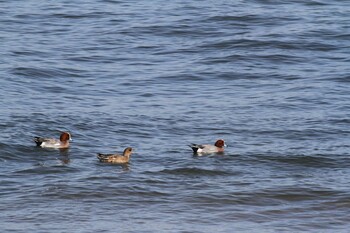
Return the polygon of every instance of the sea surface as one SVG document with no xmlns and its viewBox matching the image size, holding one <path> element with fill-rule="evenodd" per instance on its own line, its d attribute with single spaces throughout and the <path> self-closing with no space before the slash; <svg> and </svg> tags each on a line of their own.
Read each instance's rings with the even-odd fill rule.
<svg viewBox="0 0 350 233">
<path fill-rule="evenodd" d="M 85 233 L 125 232 L 129 233 L 180 232 L 184 233 L 243 232 L 350 232 L 350 1 L 334 0 L 236 0 L 171 1 L 99 0 L 26 0 L 0 0 L 0 232 L 62 233 L 66 232 Z M 46 149 L 35 147 L 33 136 L 58 137 L 61 131 L 71 131 L 73 140 L 68 150 Z M 95 154 L 121 152 L 128 146 L 136 148 L 129 164 L 121 166 L 99 163 Z M 189 143 L 213 143 L 222 137 L 228 146 L 223 154 L 193 155 Z"/>
</svg>

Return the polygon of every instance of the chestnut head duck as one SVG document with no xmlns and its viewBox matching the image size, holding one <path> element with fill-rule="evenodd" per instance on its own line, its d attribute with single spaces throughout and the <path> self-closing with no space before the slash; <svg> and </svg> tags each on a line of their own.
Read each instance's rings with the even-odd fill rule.
<svg viewBox="0 0 350 233">
<path fill-rule="evenodd" d="M 69 141 L 71 141 L 72 140 L 71 135 L 69 132 L 62 132 L 60 136 L 60 139 L 49 138 L 39 137 L 34 137 L 34 141 L 38 147 L 47 148 L 56 148 L 61 149 L 70 147 L 69 146 Z"/>
<path fill-rule="evenodd" d="M 216 153 L 224 152 L 224 147 L 227 147 L 224 140 L 222 139 L 220 139 L 216 141 L 214 145 L 206 144 L 193 144 L 189 145 L 192 149 L 194 153 L 199 154 Z"/>
</svg>

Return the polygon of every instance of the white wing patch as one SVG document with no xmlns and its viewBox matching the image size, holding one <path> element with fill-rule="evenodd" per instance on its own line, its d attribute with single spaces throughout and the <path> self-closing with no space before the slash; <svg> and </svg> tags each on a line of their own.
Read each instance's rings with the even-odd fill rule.
<svg viewBox="0 0 350 233">
<path fill-rule="evenodd" d="M 59 148 L 61 145 L 59 141 L 53 141 L 49 140 L 51 141 L 46 141 L 42 142 L 41 147 L 46 148 Z"/>
</svg>

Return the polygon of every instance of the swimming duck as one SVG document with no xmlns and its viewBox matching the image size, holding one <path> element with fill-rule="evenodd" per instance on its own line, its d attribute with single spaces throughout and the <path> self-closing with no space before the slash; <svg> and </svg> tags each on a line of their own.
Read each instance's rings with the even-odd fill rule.
<svg viewBox="0 0 350 233">
<path fill-rule="evenodd" d="M 68 148 L 69 146 L 69 141 L 72 141 L 71 136 L 69 132 L 62 132 L 59 140 L 57 139 L 50 138 L 34 137 L 34 141 L 37 145 L 38 147 L 47 148 L 56 148 L 61 149 Z"/>
<path fill-rule="evenodd" d="M 189 145 L 192 149 L 194 153 L 215 153 L 224 152 L 224 147 L 226 147 L 225 141 L 222 139 L 220 139 L 216 141 L 214 145 L 206 144 L 193 144 Z"/>
<path fill-rule="evenodd" d="M 133 151 L 134 150 L 130 147 L 128 147 L 124 150 L 123 155 L 117 154 L 103 154 L 99 153 L 98 152 L 97 157 L 100 161 L 101 162 L 111 163 L 115 163 L 119 164 L 128 163 L 131 155 Z"/>
</svg>

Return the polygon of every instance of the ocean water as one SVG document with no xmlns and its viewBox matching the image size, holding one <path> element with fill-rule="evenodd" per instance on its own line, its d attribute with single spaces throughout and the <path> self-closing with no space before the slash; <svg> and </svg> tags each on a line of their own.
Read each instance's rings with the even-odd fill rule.
<svg viewBox="0 0 350 233">
<path fill-rule="evenodd" d="M 18 1 L 2 0 L 0 6 L 0 224 L 1 232 L 260 232 L 350 232 L 350 139 L 350 2 L 317 0 L 175 1 L 76 0 L 70 1 Z M 43 149 L 35 147 L 33 136 L 58 137 L 63 129 L 72 133 L 73 142 L 68 150 Z M 96 159 L 96 153 L 122 152 L 127 145 L 136 148 L 130 163 L 125 166 L 102 164 Z M 212 143 L 222 137 L 228 145 L 224 154 L 193 156 L 189 143 Z"/>
</svg>

